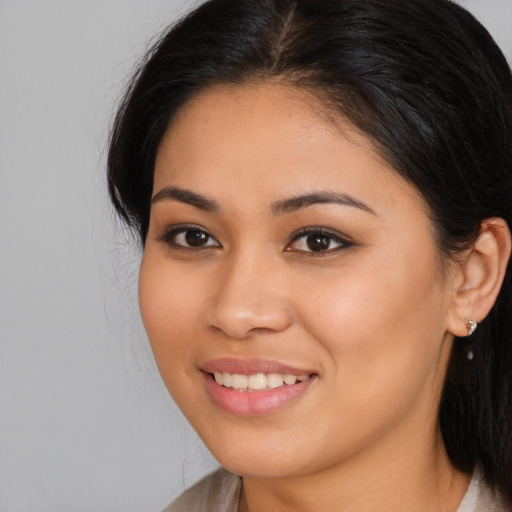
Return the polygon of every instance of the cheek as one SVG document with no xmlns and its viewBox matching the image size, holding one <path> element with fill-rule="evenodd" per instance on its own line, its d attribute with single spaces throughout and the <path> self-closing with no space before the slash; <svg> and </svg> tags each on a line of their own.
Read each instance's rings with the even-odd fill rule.
<svg viewBox="0 0 512 512">
<path fill-rule="evenodd" d="M 398 275 L 378 272 L 360 279 L 355 275 L 342 277 L 320 284 L 322 292 L 309 297 L 309 304 L 317 304 L 313 311 L 303 307 L 301 317 L 306 328 L 321 346 L 327 356 L 324 368 L 326 381 L 333 396 L 329 409 L 336 412 L 335 429 L 342 427 L 351 443 L 358 447 L 358 440 L 370 439 L 387 426 L 400 424 L 403 419 L 415 417 L 412 411 L 422 410 L 420 423 L 431 424 L 437 416 L 437 402 L 441 390 L 446 359 L 442 350 L 442 332 L 438 336 L 440 309 L 437 305 L 439 294 L 430 279 L 409 283 Z"/>
<path fill-rule="evenodd" d="M 443 335 L 443 317 L 446 303 L 441 287 L 429 258 L 420 261 L 405 257 L 401 258 L 395 255 L 387 261 L 384 257 L 379 258 L 379 262 L 359 261 L 359 266 L 349 265 L 319 279 L 314 288 L 309 288 L 307 294 L 298 289 L 296 293 L 301 297 L 300 316 L 306 328 L 325 349 L 337 374 L 360 390 L 400 378 L 407 380 L 414 373 L 423 376 L 436 367 L 436 361 L 439 357 Z"/>
<path fill-rule="evenodd" d="M 182 363 L 192 357 L 193 343 L 181 343 L 180 340 L 186 339 L 190 340 L 193 336 L 189 331 L 185 337 L 184 330 L 198 325 L 198 313 L 199 309 L 197 291 L 200 287 L 193 280 L 195 276 L 182 269 L 178 271 L 174 266 L 166 264 L 161 258 L 150 251 L 146 250 L 142 260 L 139 278 L 139 303 L 143 322 L 157 363 L 166 384 L 173 375 L 178 374 L 190 366 Z"/>
</svg>

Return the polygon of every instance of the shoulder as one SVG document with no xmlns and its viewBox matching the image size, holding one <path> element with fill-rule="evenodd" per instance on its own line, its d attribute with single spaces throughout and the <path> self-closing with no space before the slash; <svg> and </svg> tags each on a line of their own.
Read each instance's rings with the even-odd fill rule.
<svg viewBox="0 0 512 512">
<path fill-rule="evenodd" d="M 458 512 L 512 512 L 512 508 L 508 505 L 503 497 L 487 484 L 480 471 L 476 470 L 472 478 L 466 494 L 457 511 Z"/>
<path fill-rule="evenodd" d="M 221 468 L 205 477 L 188 489 L 167 507 L 161 512 L 237 512 L 241 487 L 241 481 L 240 477 L 236 476 Z"/>
</svg>

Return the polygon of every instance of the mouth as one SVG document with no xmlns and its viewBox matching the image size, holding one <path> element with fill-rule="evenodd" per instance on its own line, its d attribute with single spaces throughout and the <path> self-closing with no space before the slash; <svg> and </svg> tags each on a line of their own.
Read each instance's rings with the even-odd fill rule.
<svg viewBox="0 0 512 512">
<path fill-rule="evenodd" d="M 263 360 L 245 360 L 223 359 L 210 362 L 201 369 L 205 379 L 207 391 L 213 403 L 224 411 L 237 416 L 259 416 L 278 412 L 303 397 L 318 379 L 318 375 L 308 370 L 293 368 L 276 362 Z"/>
<path fill-rule="evenodd" d="M 224 372 L 214 372 L 210 374 L 217 384 L 225 388 L 232 389 L 241 392 L 251 392 L 275 389 L 285 386 L 292 386 L 299 382 L 303 382 L 312 377 L 310 374 L 295 375 L 291 374 L 275 373 L 257 373 L 248 375 Z"/>
</svg>

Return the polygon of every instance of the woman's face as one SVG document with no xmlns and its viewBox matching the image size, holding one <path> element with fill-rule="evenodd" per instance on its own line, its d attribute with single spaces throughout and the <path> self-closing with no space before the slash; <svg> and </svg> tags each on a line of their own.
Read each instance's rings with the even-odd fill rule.
<svg viewBox="0 0 512 512">
<path fill-rule="evenodd" d="M 398 450 L 435 441 L 438 403 L 452 340 L 446 331 L 454 297 L 451 272 L 443 274 L 432 227 L 423 198 L 381 159 L 368 140 L 345 122 L 329 120 L 320 102 L 309 94 L 277 84 L 263 83 L 245 87 L 216 87 L 201 93 L 186 103 L 164 137 L 157 153 L 150 224 L 140 274 L 140 304 L 143 320 L 164 382 L 182 411 L 219 461 L 236 474 L 259 476 L 306 474 L 367 457 L 387 459 Z"/>
</svg>

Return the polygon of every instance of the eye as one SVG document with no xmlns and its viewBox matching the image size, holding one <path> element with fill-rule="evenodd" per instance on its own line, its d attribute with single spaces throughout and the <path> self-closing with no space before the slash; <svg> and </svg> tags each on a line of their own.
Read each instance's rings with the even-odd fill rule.
<svg viewBox="0 0 512 512">
<path fill-rule="evenodd" d="M 324 228 L 311 228 L 297 233 L 290 244 L 286 248 L 287 251 L 297 251 L 310 253 L 323 254 L 329 253 L 352 246 L 353 244 L 340 236 Z"/>
<path fill-rule="evenodd" d="M 160 239 L 170 245 L 180 248 L 186 248 L 190 249 L 197 248 L 220 247 L 220 243 L 212 236 L 208 232 L 201 228 L 193 226 L 189 227 L 182 227 L 175 227 L 168 230 Z"/>
</svg>

